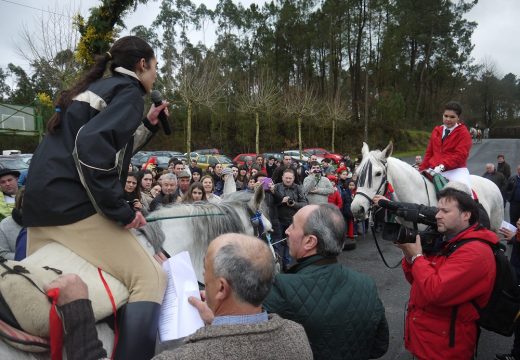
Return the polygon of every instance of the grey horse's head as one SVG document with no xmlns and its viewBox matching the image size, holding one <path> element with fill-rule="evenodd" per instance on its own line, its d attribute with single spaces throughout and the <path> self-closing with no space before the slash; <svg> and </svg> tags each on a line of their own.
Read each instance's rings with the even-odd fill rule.
<svg viewBox="0 0 520 360">
<path fill-rule="evenodd" d="M 370 151 L 367 144 L 363 142 L 362 153 L 363 159 L 356 171 L 358 178 L 357 191 L 351 205 L 351 210 L 354 216 L 359 219 L 365 219 L 368 214 L 368 210 L 372 204 L 371 199 L 377 194 L 381 195 L 384 190 L 384 183 L 386 179 L 386 165 L 387 159 L 391 156 L 393 149 L 393 145 L 391 141 L 383 151 L 377 150 Z"/>
</svg>

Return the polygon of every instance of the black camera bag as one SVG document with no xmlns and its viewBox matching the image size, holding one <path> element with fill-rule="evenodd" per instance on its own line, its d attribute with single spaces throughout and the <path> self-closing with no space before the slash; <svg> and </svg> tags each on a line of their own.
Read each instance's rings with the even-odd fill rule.
<svg viewBox="0 0 520 360">
<path fill-rule="evenodd" d="M 454 244 L 445 251 L 444 256 L 449 256 L 456 250 L 466 243 L 473 241 L 479 241 L 486 244 L 491 247 L 495 258 L 496 266 L 496 273 L 495 280 L 491 296 L 487 304 L 482 309 L 473 299 L 472 303 L 480 314 L 480 318 L 477 322 L 482 328 L 499 334 L 505 336 L 511 336 L 514 332 L 516 322 L 520 314 L 520 289 L 518 285 L 515 273 L 504 251 L 499 244 L 494 245 L 479 239 L 467 239 Z M 455 335 L 451 330 L 455 328 L 454 323 L 456 319 L 457 306 L 452 313 L 452 323 L 450 327 L 450 346 L 453 346 Z"/>
</svg>

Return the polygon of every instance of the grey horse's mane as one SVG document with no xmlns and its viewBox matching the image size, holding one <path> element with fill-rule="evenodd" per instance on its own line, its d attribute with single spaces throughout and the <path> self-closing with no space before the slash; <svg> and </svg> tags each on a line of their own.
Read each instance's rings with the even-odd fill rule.
<svg viewBox="0 0 520 360">
<path fill-rule="evenodd" d="M 246 230 L 236 209 L 245 208 L 248 204 L 238 201 L 226 201 L 218 204 L 204 202 L 189 204 L 176 204 L 164 206 L 158 210 L 151 213 L 147 218 L 149 222 L 143 231 L 147 238 L 154 248 L 160 249 L 164 241 L 165 235 L 158 220 L 165 220 L 175 218 L 186 218 L 190 220 L 194 231 L 193 237 L 197 240 L 193 242 L 192 250 L 196 253 L 205 253 L 210 241 L 222 234 L 231 232 L 238 233 L 245 233 Z M 146 232 L 147 226 L 154 230 Z"/>
<path fill-rule="evenodd" d="M 165 240 L 165 235 L 161 228 L 160 223 L 156 221 L 152 222 L 149 222 L 143 227 L 137 229 L 137 231 L 143 235 L 147 240 L 153 248 L 155 253 L 159 252 Z"/>
</svg>

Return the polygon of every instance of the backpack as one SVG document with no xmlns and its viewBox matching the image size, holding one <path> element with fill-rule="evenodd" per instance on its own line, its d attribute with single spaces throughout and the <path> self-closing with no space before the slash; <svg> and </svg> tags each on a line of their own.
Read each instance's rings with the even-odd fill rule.
<svg viewBox="0 0 520 360">
<path fill-rule="evenodd" d="M 492 249 L 496 264 L 496 276 L 492 292 L 488 302 L 482 309 L 473 299 L 471 302 L 480 315 L 478 322 L 480 327 L 504 336 L 511 336 L 514 332 L 516 322 L 520 314 L 520 288 L 517 282 L 515 272 L 511 266 L 509 261 L 502 248 L 497 244 L 495 245 L 480 239 L 467 239 L 458 242 L 448 248 L 444 255 L 449 256 L 457 249 L 468 242 L 477 241 L 487 244 Z M 452 323 L 450 327 L 450 347 L 454 341 L 454 335 L 451 334 L 451 329 L 454 329 L 454 323 L 458 307 L 456 305 L 452 313 Z"/>
</svg>

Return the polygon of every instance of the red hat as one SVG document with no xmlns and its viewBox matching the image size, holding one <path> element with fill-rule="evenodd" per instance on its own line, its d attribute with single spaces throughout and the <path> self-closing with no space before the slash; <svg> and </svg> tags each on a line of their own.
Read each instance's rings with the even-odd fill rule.
<svg viewBox="0 0 520 360">
<path fill-rule="evenodd" d="M 343 166 L 341 167 L 339 167 L 336 171 L 337 174 L 341 174 L 341 172 L 350 170 L 347 167 Z"/>
<path fill-rule="evenodd" d="M 329 181 L 336 183 L 337 181 L 337 177 L 335 175 L 329 174 L 328 176 L 327 174 L 327 179 L 329 179 Z"/>
</svg>

